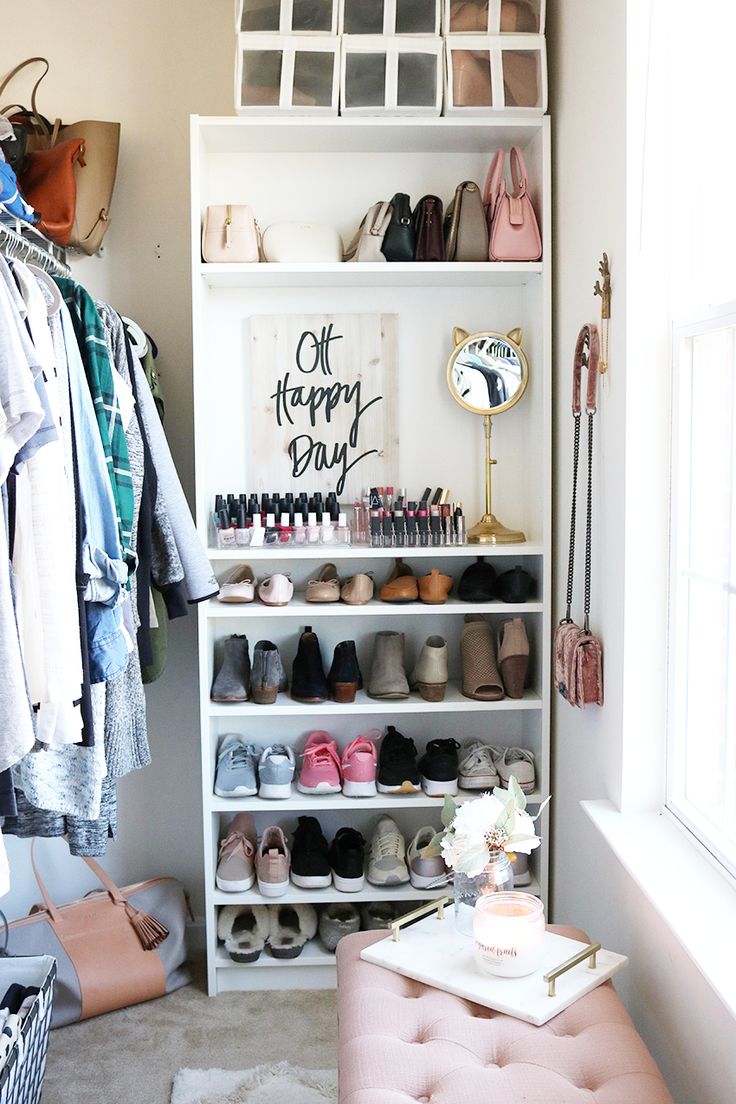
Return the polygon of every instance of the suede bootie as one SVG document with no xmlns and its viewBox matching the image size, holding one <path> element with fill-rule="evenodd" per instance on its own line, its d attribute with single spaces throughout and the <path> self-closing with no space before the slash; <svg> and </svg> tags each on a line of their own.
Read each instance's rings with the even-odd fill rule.
<svg viewBox="0 0 736 1104">
<path fill-rule="evenodd" d="M 499 665 L 506 695 L 513 699 L 522 699 L 528 670 L 530 648 L 525 626 L 522 618 L 513 618 L 502 623 L 498 638 L 498 653 Z"/>
<path fill-rule="evenodd" d="M 339 703 L 352 703 L 355 699 L 357 691 L 362 688 L 363 683 L 354 641 L 350 640 L 338 643 L 335 648 L 333 660 L 327 680 L 331 699 Z"/>
<path fill-rule="evenodd" d="M 504 696 L 504 688 L 498 669 L 495 644 L 490 626 L 483 618 L 476 615 L 467 615 L 461 638 L 461 649 L 463 673 L 462 690 L 463 695 L 476 700 L 487 701 L 501 700 Z"/>
<path fill-rule="evenodd" d="M 270 641 L 262 640 L 255 645 L 251 678 L 251 686 L 252 700 L 257 704 L 275 704 L 279 692 L 288 689 L 288 679 L 277 646 Z"/>
<path fill-rule="evenodd" d="M 222 650 L 218 669 L 211 688 L 211 701 L 221 703 L 233 703 L 244 702 L 248 700 L 250 685 L 250 663 L 247 637 L 243 635 L 231 635 L 222 642 Z"/>
<path fill-rule="evenodd" d="M 423 646 L 412 676 L 411 683 L 412 687 L 418 690 L 424 701 L 437 702 L 444 700 L 448 679 L 448 652 L 446 640 L 442 636 L 434 635 L 427 638 Z"/>
<path fill-rule="evenodd" d="M 388 631 L 376 632 L 373 659 L 368 694 L 374 698 L 397 699 L 407 698 L 409 692 L 409 686 L 404 667 L 404 634 Z"/>
<path fill-rule="evenodd" d="M 292 669 L 291 696 L 294 700 L 305 703 L 321 703 L 328 699 L 328 687 L 324 672 L 318 637 L 307 625 L 300 638 L 297 652 Z"/>
</svg>

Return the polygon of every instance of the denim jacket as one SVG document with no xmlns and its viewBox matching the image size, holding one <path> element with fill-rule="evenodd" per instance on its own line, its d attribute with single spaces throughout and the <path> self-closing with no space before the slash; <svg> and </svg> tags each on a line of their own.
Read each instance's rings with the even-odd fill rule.
<svg viewBox="0 0 736 1104">
<path fill-rule="evenodd" d="M 128 664 L 129 650 L 120 605 L 125 598 L 128 570 L 121 551 L 116 509 L 97 421 L 71 318 L 66 304 L 62 303 L 61 316 L 69 370 L 70 390 L 76 447 L 82 535 L 82 568 L 87 581 L 84 595 L 88 637 L 90 676 L 92 683 L 106 682 L 122 672 Z"/>
</svg>

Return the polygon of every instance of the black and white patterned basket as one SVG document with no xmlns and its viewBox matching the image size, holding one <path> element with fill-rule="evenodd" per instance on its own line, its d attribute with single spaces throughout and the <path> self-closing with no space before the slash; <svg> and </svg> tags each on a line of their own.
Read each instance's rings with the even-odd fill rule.
<svg viewBox="0 0 736 1104">
<path fill-rule="evenodd" d="M 29 957 L 0 957 L 0 997 L 13 982 L 38 987 L 40 991 L 24 1021 L 19 1037 L 14 1045 L 0 1074 L 0 1104 L 40 1104 L 49 1039 L 56 968 L 56 960 L 50 956 Z"/>
</svg>

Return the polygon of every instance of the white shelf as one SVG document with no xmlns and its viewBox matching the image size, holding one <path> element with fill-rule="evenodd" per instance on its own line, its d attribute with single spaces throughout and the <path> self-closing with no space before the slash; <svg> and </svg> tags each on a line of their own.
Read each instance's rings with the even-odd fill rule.
<svg viewBox="0 0 736 1104">
<path fill-rule="evenodd" d="M 265 717 L 311 715 L 359 715 L 363 714 L 390 715 L 448 712 L 489 711 L 519 711 L 542 710 L 542 697 L 534 691 L 526 691 L 522 699 L 505 698 L 499 701 L 488 702 L 465 698 L 455 684 L 449 683 L 444 702 L 427 702 L 414 692 L 407 699 L 391 700 L 370 698 L 364 691 L 359 691 L 353 703 L 345 704 L 328 701 L 322 703 L 308 704 L 294 701 L 286 694 L 280 693 L 273 705 L 260 705 L 250 702 L 227 704 L 209 703 L 208 712 L 211 717 Z"/>
<path fill-rule="evenodd" d="M 215 960 L 217 969 L 229 969 L 249 970 L 265 968 L 284 967 L 325 966 L 335 968 L 336 960 L 335 953 L 326 951 L 316 937 L 307 942 L 302 952 L 296 959 L 276 959 L 265 949 L 254 963 L 238 963 L 232 960 L 223 946 L 218 944 Z"/>
<path fill-rule="evenodd" d="M 543 273 L 542 262 L 487 262 L 427 263 L 423 262 L 361 263 L 267 263 L 248 264 L 234 263 L 201 263 L 201 277 L 207 286 L 218 288 L 337 287 L 392 287 L 511 287 L 522 286 Z"/>
<path fill-rule="evenodd" d="M 229 561 L 242 562 L 304 560 L 318 559 L 327 562 L 346 559 L 361 560 L 373 559 L 388 560 L 399 558 L 404 560 L 458 558 L 472 559 L 478 556 L 489 558 L 516 558 L 524 556 L 543 556 L 545 547 L 539 542 L 526 542 L 522 544 L 490 545 L 471 545 L 405 548 L 374 548 L 367 545 L 326 545 L 281 547 L 277 545 L 257 548 L 246 547 L 225 549 L 209 548 L 208 555 L 211 561 Z"/>
<path fill-rule="evenodd" d="M 444 799 L 429 796 L 424 793 L 391 795 L 379 794 L 373 797 L 351 798 L 341 793 L 325 795 L 302 794 L 295 788 L 288 799 L 274 800 L 263 799 L 257 796 L 242 798 L 224 798 L 213 794 L 205 804 L 214 813 L 236 813 L 244 811 L 274 815 L 308 811 L 317 815 L 322 812 L 340 810 L 347 815 L 351 813 L 376 810 L 392 810 L 403 813 L 413 809 L 426 808 L 441 810 Z M 454 801 L 458 804 L 477 798 L 483 791 L 460 790 Z M 537 791 L 526 796 L 530 805 L 540 804 L 544 797 Z"/>
<path fill-rule="evenodd" d="M 293 617 L 300 620 L 333 617 L 352 617 L 356 616 L 377 617 L 434 616 L 476 614 L 495 614 L 511 616 L 523 614 L 537 614 L 543 611 L 542 602 L 506 603 L 498 601 L 479 603 L 465 602 L 451 596 L 443 605 L 427 604 L 417 601 L 405 603 L 391 603 L 374 600 L 362 606 L 355 606 L 339 602 L 321 603 L 307 602 L 303 595 L 296 595 L 287 606 L 268 606 L 259 601 L 245 604 L 223 603 L 214 598 L 204 605 L 207 619 L 264 619 Z"/>
<path fill-rule="evenodd" d="M 345 893 L 332 887 L 321 889 L 302 889 L 291 884 L 285 894 L 277 898 L 266 898 L 256 889 L 241 893 L 226 893 L 220 890 L 215 890 L 213 896 L 215 905 L 240 904 L 254 905 L 273 904 L 297 904 L 306 903 L 316 905 L 335 902 L 356 903 L 375 901 L 402 901 L 419 903 L 423 901 L 452 895 L 452 885 L 436 889 L 416 889 L 409 884 L 389 886 L 373 886 L 366 880 L 364 888 L 356 893 Z M 525 887 L 517 887 L 518 891 L 538 895 L 540 886 L 533 878 L 531 884 Z"/>
</svg>

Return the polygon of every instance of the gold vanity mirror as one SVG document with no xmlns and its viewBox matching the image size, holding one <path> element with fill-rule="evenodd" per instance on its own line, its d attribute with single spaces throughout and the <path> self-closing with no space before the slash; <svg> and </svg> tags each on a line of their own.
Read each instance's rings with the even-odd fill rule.
<svg viewBox="0 0 736 1104">
<path fill-rule="evenodd" d="M 496 332 L 483 332 L 472 334 L 456 327 L 452 333 L 455 347 L 448 363 L 447 382 L 451 395 L 465 410 L 483 417 L 485 432 L 485 487 L 486 505 L 484 517 L 468 532 L 468 543 L 489 544 L 521 543 L 526 540 L 524 532 L 509 530 L 497 520 L 492 511 L 492 467 L 498 462 L 491 457 L 492 418 L 510 409 L 522 398 L 528 383 L 528 362 L 521 347 L 522 331 L 516 328 L 507 334 Z"/>
</svg>

